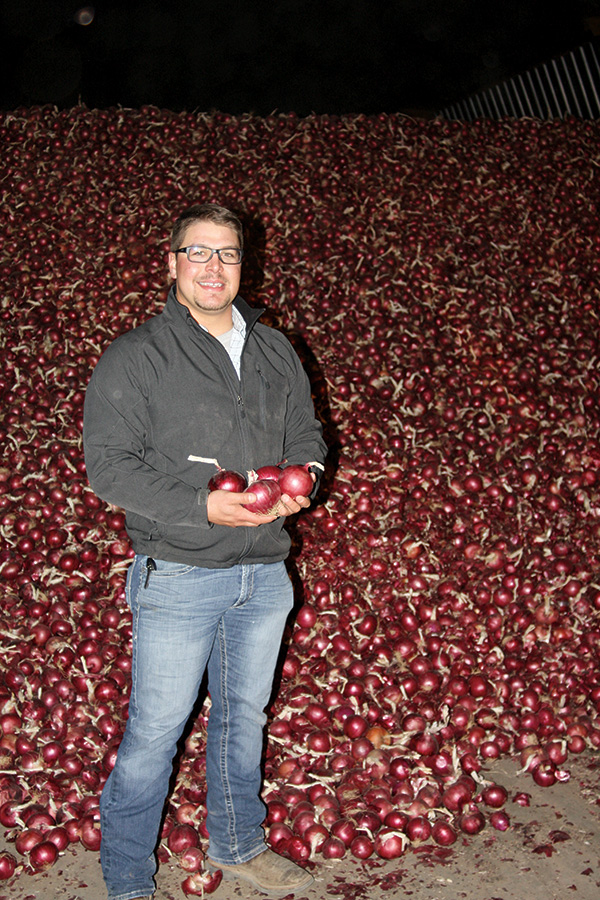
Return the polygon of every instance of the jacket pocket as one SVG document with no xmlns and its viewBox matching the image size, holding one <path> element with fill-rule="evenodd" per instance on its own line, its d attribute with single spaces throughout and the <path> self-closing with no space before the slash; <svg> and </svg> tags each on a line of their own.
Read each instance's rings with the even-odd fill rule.
<svg viewBox="0 0 600 900">
<path fill-rule="evenodd" d="M 268 393 L 271 390 L 271 386 L 267 376 L 258 364 L 256 366 L 256 370 L 258 377 L 258 397 L 260 417 L 262 422 L 267 423 Z"/>
</svg>

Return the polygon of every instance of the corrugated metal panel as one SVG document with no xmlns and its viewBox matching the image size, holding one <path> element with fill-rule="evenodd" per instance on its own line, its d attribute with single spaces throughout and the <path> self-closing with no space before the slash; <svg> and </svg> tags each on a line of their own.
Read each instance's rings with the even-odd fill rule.
<svg viewBox="0 0 600 900">
<path fill-rule="evenodd" d="M 600 119 L 600 66 L 597 48 L 592 42 L 486 90 L 473 95 L 441 110 L 440 115 L 446 118 L 472 121 L 479 118 L 532 117 L 544 119 L 563 118 L 567 116 L 589 119 Z"/>
</svg>

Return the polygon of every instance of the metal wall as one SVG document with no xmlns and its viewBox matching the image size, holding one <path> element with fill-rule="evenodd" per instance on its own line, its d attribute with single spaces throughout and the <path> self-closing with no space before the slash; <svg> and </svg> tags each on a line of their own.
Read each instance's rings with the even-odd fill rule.
<svg viewBox="0 0 600 900">
<path fill-rule="evenodd" d="M 598 44 L 590 42 L 577 49 L 459 102 L 441 110 L 440 115 L 446 119 L 472 120 L 484 118 L 500 119 L 506 117 L 534 117 L 544 119 L 563 118 L 567 116 L 588 119 L 600 119 L 600 69 Z"/>
</svg>

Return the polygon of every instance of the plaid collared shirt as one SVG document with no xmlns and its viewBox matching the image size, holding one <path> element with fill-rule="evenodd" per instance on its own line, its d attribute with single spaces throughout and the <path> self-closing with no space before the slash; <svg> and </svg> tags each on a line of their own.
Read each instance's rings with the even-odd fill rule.
<svg viewBox="0 0 600 900">
<path fill-rule="evenodd" d="M 246 324 L 240 312 L 234 307 L 231 308 L 232 314 L 233 326 L 231 330 L 223 335 L 217 337 L 227 351 L 238 376 L 240 378 L 241 362 L 241 356 L 246 333 Z"/>
<path fill-rule="evenodd" d="M 233 327 L 230 344 L 228 348 L 228 352 L 239 378 L 240 376 L 241 356 L 246 333 L 246 324 L 240 312 L 234 306 L 232 308 Z"/>
</svg>

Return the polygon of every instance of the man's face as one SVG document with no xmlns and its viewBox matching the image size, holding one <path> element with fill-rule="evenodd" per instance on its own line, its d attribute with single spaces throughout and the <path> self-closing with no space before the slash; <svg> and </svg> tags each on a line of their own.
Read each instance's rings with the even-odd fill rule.
<svg viewBox="0 0 600 900">
<path fill-rule="evenodd" d="M 176 295 L 178 300 L 189 309 L 193 317 L 215 335 L 222 333 L 231 327 L 231 305 L 239 290 L 241 271 L 241 265 L 224 265 L 215 253 L 208 263 L 190 263 L 185 253 L 169 253 L 168 259 L 170 276 L 176 281 Z M 239 247 L 239 242 L 235 231 L 229 227 L 221 226 L 205 221 L 190 224 L 186 230 L 180 246 L 200 245 L 215 249 L 222 249 L 228 247 Z"/>
</svg>

